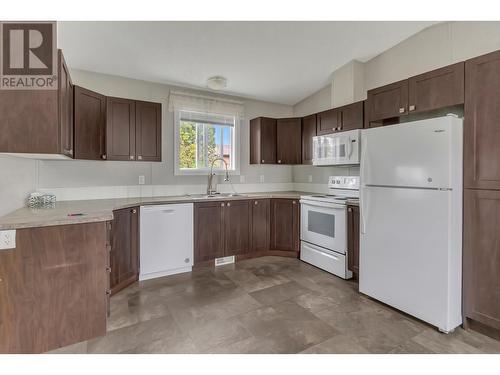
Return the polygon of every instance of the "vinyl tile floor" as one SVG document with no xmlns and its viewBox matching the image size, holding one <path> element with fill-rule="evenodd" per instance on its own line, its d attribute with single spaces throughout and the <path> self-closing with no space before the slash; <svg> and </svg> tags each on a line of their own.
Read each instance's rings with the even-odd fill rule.
<svg viewBox="0 0 500 375">
<path fill-rule="evenodd" d="M 357 291 L 358 285 L 355 281 L 345 281 L 297 259 L 277 257 L 264 257 L 239 262 L 231 265 L 197 269 L 192 272 L 136 283 L 111 298 L 111 312 L 108 322 L 108 333 L 104 336 L 52 351 L 51 353 L 320 353 L 500 353 L 500 342 L 478 333 L 457 328 L 453 333 L 447 335 L 424 323 L 361 294 Z"/>
</svg>

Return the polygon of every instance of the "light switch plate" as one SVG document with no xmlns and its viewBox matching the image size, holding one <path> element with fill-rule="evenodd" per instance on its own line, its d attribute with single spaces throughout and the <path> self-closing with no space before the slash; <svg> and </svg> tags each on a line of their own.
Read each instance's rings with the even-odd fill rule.
<svg viewBox="0 0 500 375">
<path fill-rule="evenodd" d="M 145 183 L 145 177 L 144 175 L 140 175 L 139 178 L 139 185 L 144 185 Z"/>
<path fill-rule="evenodd" d="M 14 249 L 16 246 L 16 230 L 2 230 L 4 231 L 0 231 L 0 250 Z"/>
</svg>

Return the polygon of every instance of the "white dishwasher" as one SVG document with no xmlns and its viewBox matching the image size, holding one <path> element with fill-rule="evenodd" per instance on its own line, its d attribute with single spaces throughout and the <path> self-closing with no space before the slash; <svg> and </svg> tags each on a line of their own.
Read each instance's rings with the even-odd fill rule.
<svg viewBox="0 0 500 375">
<path fill-rule="evenodd" d="M 194 245 L 193 232 L 193 203 L 176 204 L 141 206 L 140 213 L 140 269 L 139 280 L 145 280 L 184 272 L 188 272 L 192 270 Z"/>
</svg>

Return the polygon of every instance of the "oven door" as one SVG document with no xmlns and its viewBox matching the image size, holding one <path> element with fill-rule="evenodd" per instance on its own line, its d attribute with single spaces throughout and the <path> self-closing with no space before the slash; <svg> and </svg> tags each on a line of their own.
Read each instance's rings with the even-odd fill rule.
<svg viewBox="0 0 500 375">
<path fill-rule="evenodd" d="M 324 202 L 305 200 L 301 200 L 301 240 L 342 254 L 346 254 L 346 206 L 341 204 L 328 203 Z"/>
<path fill-rule="evenodd" d="M 359 130 L 352 131 L 348 131 L 335 134 L 326 135 L 313 137 L 313 165 L 342 165 L 359 164 L 359 153 L 360 149 L 359 144 Z"/>
</svg>

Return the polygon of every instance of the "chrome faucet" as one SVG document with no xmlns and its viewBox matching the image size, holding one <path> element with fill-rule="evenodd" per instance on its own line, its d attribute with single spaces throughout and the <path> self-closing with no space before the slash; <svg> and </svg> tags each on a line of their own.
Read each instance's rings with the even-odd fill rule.
<svg viewBox="0 0 500 375">
<path fill-rule="evenodd" d="M 219 157 L 214 159 L 213 159 L 211 163 L 210 170 L 208 177 L 207 190 L 207 196 L 211 196 L 217 193 L 216 189 L 213 189 L 213 178 L 216 174 L 213 171 L 213 167 L 215 162 L 220 160 L 224 163 L 225 167 L 225 176 L 224 181 L 229 182 L 228 165 L 227 163 L 223 158 Z"/>
</svg>

